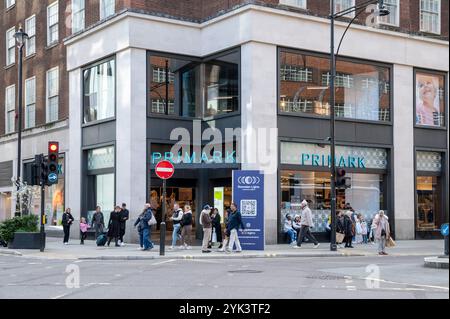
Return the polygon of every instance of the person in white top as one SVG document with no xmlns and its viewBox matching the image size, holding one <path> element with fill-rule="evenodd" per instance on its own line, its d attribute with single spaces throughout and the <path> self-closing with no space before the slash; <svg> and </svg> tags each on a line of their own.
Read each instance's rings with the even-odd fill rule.
<svg viewBox="0 0 450 319">
<path fill-rule="evenodd" d="M 314 243 L 314 248 L 316 248 L 320 245 L 316 239 L 312 234 L 310 229 L 314 227 L 314 224 L 312 218 L 312 213 L 310 209 L 306 200 L 303 200 L 301 204 L 301 225 L 300 236 L 298 236 L 297 241 L 297 245 L 293 247 L 296 248 L 300 248 L 305 236 L 312 242 Z"/>
<path fill-rule="evenodd" d="M 173 221 L 172 246 L 168 249 L 173 250 L 176 245 L 177 240 L 181 239 L 180 232 L 181 225 L 180 223 L 183 217 L 183 212 L 178 203 L 175 203 L 173 213 L 171 218 L 170 216 L 170 220 Z"/>
</svg>

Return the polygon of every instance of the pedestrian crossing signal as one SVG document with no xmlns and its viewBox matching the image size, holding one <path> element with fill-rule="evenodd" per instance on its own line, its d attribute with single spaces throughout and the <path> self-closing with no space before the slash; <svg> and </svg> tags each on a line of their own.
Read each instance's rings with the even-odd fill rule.
<svg viewBox="0 0 450 319">
<path fill-rule="evenodd" d="M 337 170 L 336 179 L 336 186 L 337 188 L 346 189 L 351 188 L 351 178 L 346 176 L 346 171 L 343 169 L 339 169 Z"/>
</svg>

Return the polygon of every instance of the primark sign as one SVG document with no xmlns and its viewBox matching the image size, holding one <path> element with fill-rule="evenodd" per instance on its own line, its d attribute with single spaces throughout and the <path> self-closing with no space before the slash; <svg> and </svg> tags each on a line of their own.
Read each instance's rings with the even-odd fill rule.
<svg viewBox="0 0 450 319">
<path fill-rule="evenodd" d="M 331 166 L 330 146 L 324 145 L 289 142 L 281 142 L 281 164 L 287 164 L 304 166 L 327 167 Z M 365 169 L 387 169 L 387 153 L 386 149 L 348 146 L 336 146 L 336 155 L 335 162 L 337 167 Z"/>
</svg>

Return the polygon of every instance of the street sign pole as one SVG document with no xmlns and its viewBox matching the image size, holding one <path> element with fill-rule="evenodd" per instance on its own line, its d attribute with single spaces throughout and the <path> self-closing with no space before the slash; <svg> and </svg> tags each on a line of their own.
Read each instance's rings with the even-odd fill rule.
<svg viewBox="0 0 450 319">
<path fill-rule="evenodd" d="M 449 253 L 449 225 L 448 223 L 441 225 L 441 234 L 444 238 L 444 256 L 442 257 L 447 257 L 448 259 Z"/>
<path fill-rule="evenodd" d="M 45 246 L 45 231 L 44 226 L 46 221 L 45 220 L 45 211 L 44 207 L 45 203 L 45 197 L 44 199 L 45 193 L 45 181 L 41 178 L 40 177 L 41 191 L 41 216 L 40 231 L 41 243 L 40 248 L 40 252 L 44 252 Z M 45 161 L 45 160 L 42 154 L 41 158 L 41 161 Z"/>
<path fill-rule="evenodd" d="M 163 202 L 162 217 L 162 221 L 160 225 L 160 256 L 164 256 L 165 254 L 165 247 L 166 227 L 165 219 L 166 213 L 166 179 L 163 179 Z"/>
</svg>

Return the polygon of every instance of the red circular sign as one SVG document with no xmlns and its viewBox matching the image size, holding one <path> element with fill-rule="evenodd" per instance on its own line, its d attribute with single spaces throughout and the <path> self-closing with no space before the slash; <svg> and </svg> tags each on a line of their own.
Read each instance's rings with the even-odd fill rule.
<svg viewBox="0 0 450 319">
<path fill-rule="evenodd" d="M 167 161 L 165 160 L 158 163 L 155 168 L 155 172 L 157 176 L 161 179 L 169 179 L 174 175 L 175 169 L 173 164 L 169 161 Z"/>
</svg>

